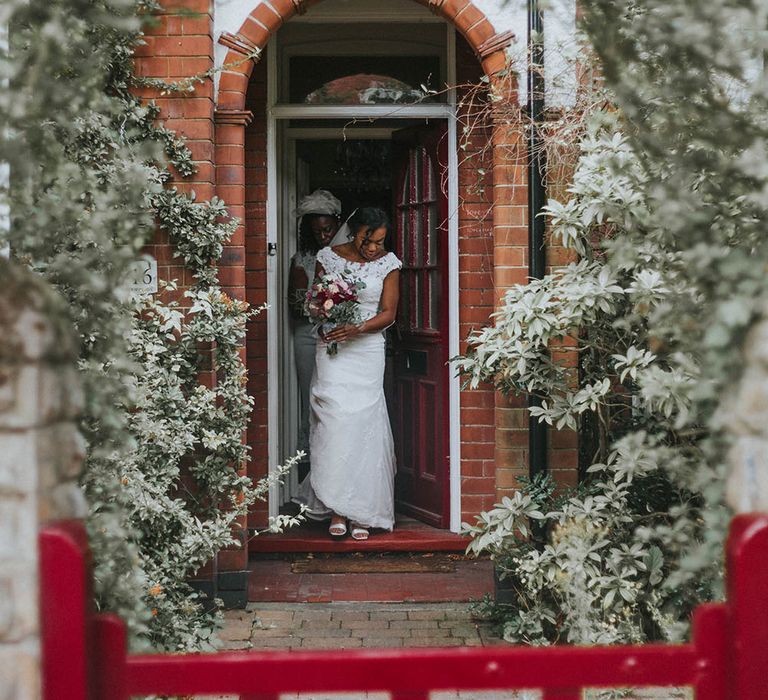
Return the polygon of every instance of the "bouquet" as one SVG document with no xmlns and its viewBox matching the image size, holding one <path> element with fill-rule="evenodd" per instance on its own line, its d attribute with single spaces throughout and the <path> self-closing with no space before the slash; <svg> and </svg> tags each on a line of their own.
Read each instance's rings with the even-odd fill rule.
<svg viewBox="0 0 768 700">
<path fill-rule="evenodd" d="M 310 319 L 314 321 L 324 334 L 341 325 L 356 325 L 362 322 L 358 301 L 358 292 L 366 286 L 362 280 L 354 280 L 349 277 L 348 270 L 341 276 L 324 275 L 319 278 L 308 288 L 304 308 L 305 312 Z M 327 351 L 329 355 L 335 355 L 338 351 L 338 342 L 332 342 L 327 344 Z"/>
</svg>

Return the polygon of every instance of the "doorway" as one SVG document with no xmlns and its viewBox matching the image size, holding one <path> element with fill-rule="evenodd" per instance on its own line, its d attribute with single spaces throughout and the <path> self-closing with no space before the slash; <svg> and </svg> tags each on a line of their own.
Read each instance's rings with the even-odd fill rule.
<svg viewBox="0 0 768 700">
<path fill-rule="evenodd" d="M 418 8 L 420 19 L 392 17 L 393 24 L 365 24 L 362 17 L 329 27 L 320 17 L 288 23 L 267 46 L 267 250 L 268 298 L 272 311 L 268 323 L 268 366 L 277 370 L 268 372 L 269 460 L 270 468 L 294 453 L 298 433 L 299 395 L 294 368 L 290 321 L 285 302 L 286 277 L 296 245 L 296 221 L 292 214 L 300 197 L 318 188 L 328 189 L 342 201 L 344 218 L 360 205 L 378 206 L 390 213 L 394 232 L 389 246 L 404 263 L 398 324 L 388 332 L 388 366 L 385 382 L 398 460 L 397 511 L 428 525 L 457 532 L 460 528 L 459 423 L 459 386 L 445 362 L 458 352 L 458 185 L 456 149 L 455 92 L 451 88 L 431 95 L 424 90 L 455 83 L 455 32 L 451 26 Z M 298 473 L 270 492 L 269 514 L 274 517 L 298 490 Z"/>
<path fill-rule="evenodd" d="M 358 207 L 377 206 L 388 212 L 393 225 L 388 246 L 403 262 L 397 324 L 387 332 L 387 361 L 385 388 L 397 455 L 396 508 L 399 513 L 440 529 L 450 527 L 450 452 L 449 447 L 448 292 L 448 202 L 446 190 L 448 129 L 445 120 L 410 120 L 392 127 L 358 128 L 340 138 L 335 129 L 285 129 L 281 192 L 286 205 L 282 207 L 281 281 L 285 279 L 296 244 L 296 219 L 290 214 L 302 196 L 319 188 L 330 190 L 342 203 L 343 219 Z M 297 442 L 300 400 L 294 366 L 290 320 L 285 312 L 280 341 L 280 436 L 284 454 L 291 454 Z M 280 507 L 289 503 L 305 473 L 296 473 L 281 487 Z"/>
</svg>

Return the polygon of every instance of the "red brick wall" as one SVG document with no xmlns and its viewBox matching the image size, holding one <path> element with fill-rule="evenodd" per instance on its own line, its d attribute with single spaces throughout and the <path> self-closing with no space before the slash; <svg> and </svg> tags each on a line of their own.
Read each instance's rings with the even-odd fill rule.
<svg viewBox="0 0 768 700">
<path fill-rule="evenodd" d="M 170 184 L 182 192 L 194 191 L 198 200 L 208 200 L 217 194 L 226 198 L 233 216 L 239 216 L 237 189 L 228 189 L 217 182 L 216 159 L 223 160 L 221 146 L 214 154 L 214 144 L 235 141 L 227 132 L 228 126 L 219 126 L 216 134 L 213 80 L 207 77 L 191 92 L 163 94 L 161 90 L 145 88 L 135 91 L 146 100 L 152 100 L 161 108 L 159 120 L 185 138 L 198 171 L 188 178 L 173 177 Z M 209 71 L 213 61 L 213 9 L 211 0 L 178 0 L 164 3 L 164 9 L 146 32 L 145 44 L 136 50 L 135 66 L 137 75 L 149 78 L 158 78 L 173 83 Z M 159 231 L 147 251 L 157 259 L 159 278 L 166 280 L 175 279 L 180 283 L 175 297 L 183 301 L 183 292 L 192 282 L 191 273 L 173 255 L 174 251 L 165 232 Z M 244 262 L 238 250 L 242 245 L 240 233 L 236 233 L 225 250 L 220 269 L 223 290 L 236 298 L 243 298 L 243 284 L 237 279 Z M 241 570 L 247 568 L 247 550 L 242 547 L 221 552 L 216 559 L 219 570 Z M 244 544 L 246 540 L 245 521 L 236 526 L 236 535 Z M 204 383 L 212 387 L 216 380 L 211 371 L 200 377 Z M 213 570 L 208 565 L 197 574 L 202 577 L 209 576 Z"/>
<path fill-rule="evenodd" d="M 558 484 L 563 487 L 576 485 L 578 478 L 579 446 L 577 433 L 569 429 L 558 430 L 548 428 L 548 463 L 550 472 Z M 547 189 L 549 198 L 561 201 L 568 201 L 567 185 L 571 182 L 573 167 L 578 157 L 579 149 L 577 145 L 563 147 L 557 152 L 550 153 L 550 160 L 547 176 Z M 575 252 L 560 245 L 558 241 L 552 240 L 547 229 L 546 236 L 546 270 L 548 274 L 578 259 Z M 571 379 L 576 384 L 578 377 L 578 354 L 574 340 L 569 338 L 569 342 L 557 344 L 552 349 L 552 356 L 563 365 L 572 369 Z"/>
<path fill-rule="evenodd" d="M 245 276 L 247 301 L 256 307 L 265 303 L 267 298 L 266 267 L 266 207 L 267 193 L 266 112 L 267 64 L 265 54 L 254 68 L 249 85 L 246 106 L 253 114 L 253 121 L 245 130 Z M 252 451 L 249 472 L 252 478 L 257 479 L 266 475 L 268 470 L 267 393 L 267 313 L 274 313 L 267 310 L 250 322 L 247 335 L 248 391 L 255 401 L 254 410 L 248 432 L 247 439 Z M 267 502 L 257 504 L 250 519 L 252 527 L 263 527 L 267 521 Z"/>
<path fill-rule="evenodd" d="M 156 16 L 156 22 L 146 31 L 145 44 L 136 49 L 135 69 L 138 76 L 176 82 L 210 69 L 213 55 L 212 1 L 208 0 L 184 0 L 176 3 L 166 2 L 164 12 Z M 186 138 L 198 170 L 197 174 L 185 179 L 174 177 L 171 184 L 183 192 L 194 190 L 200 199 L 209 199 L 215 192 L 214 153 L 214 108 L 212 79 L 197 84 L 194 93 L 173 93 L 163 96 L 159 90 L 146 88 L 135 91 L 146 100 L 152 100 L 161 108 L 160 119 L 169 128 Z M 174 256 L 166 234 L 159 232 L 152 244 L 146 250 L 158 260 L 158 274 L 162 280 L 177 279 L 181 288 L 177 294 L 180 300 L 184 289 L 191 281 L 190 274 Z M 183 14 L 179 14 L 179 8 L 183 6 Z"/>
<path fill-rule="evenodd" d="M 226 248 L 220 272 L 223 285 L 231 295 L 259 306 L 266 300 L 266 54 L 253 66 L 236 47 L 226 56 L 227 69 L 221 76 L 218 111 L 214 112 L 212 81 L 208 79 L 189 96 L 157 96 L 165 123 L 187 137 L 200 171 L 195 177 L 177 183 L 181 190 L 195 189 L 201 199 L 217 194 L 226 200 L 231 214 L 244 222 Z M 470 136 L 473 148 L 484 153 L 459 165 L 460 202 L 459 225 L 460 332 L 462 339 L 489 322 L 489 317 L 506 287 L 527 280 L 527 189 L 524 146 L 518 143 L 519 134 L 484 123 L 476 126 Z M 527 415 L 524 399 L 507 400 L 486 387 L 460 393 L 462 518 L 468 520 L 491 505 L 505 491 L 515 487 L 515 477 L 527 473 Z M 183 78 L 211 67 L 213 53 L 211 6 L 210 0 L 176 0 L 184 12 L 165 11 L 137 55 L 137 72 L 148 77 Z M 446 0 L 435 9 L 459 29 L 472 45 L 459 35 L 457 45 L 458 84 L 477 81 L 484 70 L 489 75 L 504 68 L 503 45 L 506 37 L 497 35 L 484 17 L 468 0 Z M 251 476 L 258 478 L 267 472 L 267 354 L 266 313 L 249 323 L 245 355 L 249 370 L 248 388 L 256 403 L 247 439 L 252 449 Z M 271 8 L 259 4 L 234 38 L 236 45 L 264 49 L 269 38 L 297 9 L 290 0 L 273 0 Z M 550 432 L 550 463 L 560 479 L 573 482 L 576 454 L 574 434 Z M 173 261 L 168 243 L 160 234 L 150 250 L 157 257 L 162 275 L 189 283 L 187 273 Z M 255 508 L 250 524 L 256 526 L 266 523 L 266 503 Z M 550 250 L 549 265 L 557 265 L 563 257 L 562 250 Z M 483 51 L 482 62 L 477 59 L 475 50 Z"/>
<path fill-rule="evenodd" d="M 494 247 L 492 154 L 487 147 L 494 131 L 487 121 L 476 122 L 472 115 L 476 110 L 467 99 L 470 88 L 459 88 L 457 96 L 460 105 L 459 124 L 472 124 L 470 133 L 459 138 L 467 147 L 459 149 L 459 326 L 462 352 L 466 347 L 466 339 L 472 332 L 486 325 L 497 301 L 494 285 Z M 494 392 L 489 386 L 460 392 L 460 400 L 462 521 L 474 522 L 474 516 L 493 505 L 495 498 L 495 480 L 494 445 L 495 441 Z M 461 37 L 457 36 L 457 82 L 459 86 L 475 86 L 482 74 L 482 69 L 472 49 Z"/>
<path fill-rule="evenodd" d="M 497 128 L 495 136 L 494 177 L 495 188 L 494 232 L 495 240 L 495 284 L 499 296 L 512 285 L 525 283 L 528 278 L 527 259 L 528 255 L 527 154 L 518 125 L 510 128 Z M 518 476 L 527 476 L 529 472 L 529 415 L 525 397 L 506 397 L 499 394 L 496 398 L 496 444 L 495 459 L 497 495 L 518 488 Z M 547 428 L 547 463 L 549 471 L 559 485 L 568 486 L 576 484 L 578 471 L 578 437 L 573 431 Z M 546 256 L 547 274 L 576 258 L 573 253 L 559 246 L 547 245 Z M 572 342 L 553 344 L 552 355 L 557 361 L 574 368 L 574 381 L 576 377 L 577 355 Z"/>
<path fill-rule="evenodd" d="M 528 190 L 525 147 L 518 129 L 504 125 L 497 125 L 494 135 L 494 187 L 495 287 L 499 300 L 508 288 L 516 284 L 525 284 L 528 278 Z M 518 487 L 517 477 L 528 474 L 529 466 L 527 401 L 524 397 L 506 397 L 498 393 L 495 398 L 495 415 L 496 429 L 495 454 L 497 498 Z M 517 97 L 513 93 L 508 98 L 513 104 Z"/>
</svg>

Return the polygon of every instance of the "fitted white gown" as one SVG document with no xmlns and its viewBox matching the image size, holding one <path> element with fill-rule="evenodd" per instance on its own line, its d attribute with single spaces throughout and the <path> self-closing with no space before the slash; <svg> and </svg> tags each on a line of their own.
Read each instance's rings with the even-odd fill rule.
<svg viewBox="0 0 768 700">
<path fill-rule="evenodd" d="M 339 345 L 337 355 L 328 355 L 325 343 L 317 342 L 316 367 L 310 390 L 310 449 L 312 460 L 310 475 L 302 484 L 301 495 L 311 517 L 322 518 L 334 512 L 364 526 L 392 530 L 394 522 L 394 477 L 396 469 L 393 440 L 384 393 L 385 341 L 383 332 L 362 335 Z M 328 275 L 344 275 L 362 280 L 366 286 L 358 295 L 362 319 L 369 319 L 378 313 L 384 280 L 389 273 L 401 267 L 399 259 L 391 252 L 372 262 L 358 263 L 347 261 L 328 247 L 319 250 L 317 260 Z"/>
</svg>

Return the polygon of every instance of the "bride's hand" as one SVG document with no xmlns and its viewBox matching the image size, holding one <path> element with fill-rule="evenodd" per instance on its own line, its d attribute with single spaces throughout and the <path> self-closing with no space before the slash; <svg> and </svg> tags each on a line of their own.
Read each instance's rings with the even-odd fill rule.
<svg viewBox="0 0 768 700">
<path fill-rule="evenodd" d="M 326 334 L 323 339 L 328 343 L 333 342 L 344 342 L 359 336 L 363 331 L 363 324 L 357 325 L 347 324 L 349 325 L 340 326 L 335 328 Z"/>
</svg>

